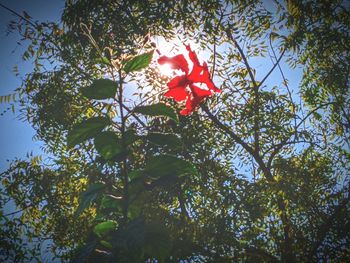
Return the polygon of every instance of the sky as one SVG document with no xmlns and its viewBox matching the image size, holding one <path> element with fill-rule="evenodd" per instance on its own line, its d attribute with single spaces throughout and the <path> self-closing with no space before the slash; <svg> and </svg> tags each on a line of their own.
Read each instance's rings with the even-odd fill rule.
<svg viewBox="0 0 350 263">
<path fill-rule="evenodd" d="M 33 140 L 35 133 L 34 129 L 27 123 L 18 119 L 18 108 L 15 104 L 15 113 L 6 109 L 11 106 L 7 103 L 0 103 L 0 113 L 4 113 L 0 118 L 0 172 L 4 171 L 10 163 L 6 160 L 12 160 L 16 157 L 21 158 L 25 158 L 27 154 L 32 152 L 35 155 L 42 154 L 40 147 L 43 143 Z M 16 88 L 20 86 L 21 82 L 21 76 L 23 77 L 25 73 L 30 72 L 32 68 L 32 64 L 21 61 L 21 54 L 24 48 L 16 44 L 20 40 L 18 34 L 14 33 L 7 35 L 7 26 L 10 20 L 18 19 L 12 14 L 0 6 L 0 96 L 12 94 Z M 64 7 L 64 0 L 0 0 L 0 3 L 15 11 L 22 15 L 24 10 L 35 20 L 44 21 L 59 21 Z M 20 76 L 16 77 L 12 70 L 15 65 L 18 65 Z"/>
</svg>

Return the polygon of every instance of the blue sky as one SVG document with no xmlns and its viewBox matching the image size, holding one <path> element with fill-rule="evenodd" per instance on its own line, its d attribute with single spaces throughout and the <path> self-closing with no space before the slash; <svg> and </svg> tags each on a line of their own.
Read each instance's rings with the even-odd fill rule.
<svg viewBox="0 0 350 263">
<path fill-rule="evenodd" d="M 21 54 L 24 48 L 16 44 L 20 39 L 17 33 L 13 33 L 7 36 L 6 34 L 8 22 L 17 18 L 8 11 L 0 7 L 0 89 L 0 96 L 12 94 L 16 88 L 20 86 L 21 82 L 21 77 L 26 73 L 31 71 L 32 67 L 31 63 L 24 63 L 21 59 Z M 40 154 L 41 152 L 40 147 L 41 143 L 37 141 L 33 141 L 33 137 L 36 133 L 27 122 L 21 121 L 16 117 L 18 114 L 18 107 L 16 107 L 16 111 L 14 115 L 11 110 L 7 111 L 3 116 L 0 116 L 0 171 L 5 170 L 9 164 L 6 160 L 11 160 L 17 157 L 24 158 L 27 153 Z M 0 3 L 8 7 L 21 14 L 25 11 L 35 20 L 44 21 L 59 21 L 64 5 L 64 0 L 53 0 L 49 1 L 45 0 L 0 0 Z M 10 106 L 6 103 L 0 103 L 0 113 L 2 113 Z M 16 77 L 12 71 L 14 65 L 18 65 L 20 76 Z"/>
</svg>

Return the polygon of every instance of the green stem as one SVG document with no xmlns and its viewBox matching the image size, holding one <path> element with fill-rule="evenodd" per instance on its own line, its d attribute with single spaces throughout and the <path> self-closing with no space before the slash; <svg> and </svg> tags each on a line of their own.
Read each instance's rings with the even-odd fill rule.
<svg viewBox="0 0 350 263">
<path fill-rule="evenodd" d="M 121 165 L 121 174 L 123 182 L 124 188 L 123 198 L 124 202 L 123 209 L 123 224 L 127 224 L 128 214 L 129 193 L 128 192 L 128 181 L 127 162 L 127 158 L 125 154 L 123 158 Z M 124 153 L 126 149 L 125 136 L 125 126 L 126 118 L 124 117 L 123 100 L 123 88 L 122 73 L 121 69 L 119 69 L 118 73 L 119 77 L 118 98 L 119 109 L 120 113 L 121 125 L 120 131 L 121 133 L 122 147 Z"/>
</svg>

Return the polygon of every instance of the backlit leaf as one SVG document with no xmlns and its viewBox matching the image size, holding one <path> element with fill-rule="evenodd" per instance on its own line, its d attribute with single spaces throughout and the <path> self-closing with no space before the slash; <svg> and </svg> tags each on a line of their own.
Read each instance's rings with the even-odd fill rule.
<svg viewBox="0 0 350 263">
<path fill-rule="evenodd" d="M 103 117 L 94 117 L 89 119 L 88 119 L 81 122 L 73 126 L 72 130 L 68 132 L 67 141 L 67 146 L 70 148 L 75 146 L 76 145 L 94 137 L 108 125 L 110 124 L 110 122 L 109 118 Z"/>
<path fill-rule="evenodd" d="M 164 116 L 169 118 L 177 122 L 178 122 L 178 117 L 176 112 L 173 108 L 162 103 L 158 103 L 156 104 L 143 106 L 139 106 L 134 108 L 134 112 L 139 113 L 150 116 Z"/>
<path fill-rule="evenodd" d="M 150 52 L 135 56 L 135 57 L 125 63 L 124 67 L 124 71 L 127 73 L 140 70 L 147 67 L 150 63 L 152 59 L 153 55 L 153 51 Z"/>
<path fill-rule="evenodd" d="M 100 223 L 94 227 L 94 233 L 100 237 L 101 237 L 112 230 L 114 230 L 116 228 L 117 224 L 115 221 L 109 220 L 101 223 Z"/>
<path fill-rule="evenodd" d="M 78 208 L 75 213 L 75 216 L 77 216 L 92 204 L 96 199 L 101 192 L 105 187 L 105 185 L 101 183 L 97 183 L 90 185 L 87 190 L 81 193 L 80 197 L 79 204 Z"/>
<path fill-rule="evenodd" d="M 93 82 L 90 86 L 82 88 L 81 91 L 84 96 L 90 99 L 95 99 L 99 100 L 104 99 L 114 98 L 117 90 L 118 84 L 118 83 L 108 79 L 98 79 L 93 81 Z"/>
<path fill-rule="evenodd" d="M 121 154 L 123 150 L 121 141 L 115 133 L 111 131 L 107 131 L 101 133 L 96 136 L 94 141 L 95 147 L 98 152 L 105 160 L 109 160 L 115 157 L 119 154 Z"/>
</svg>

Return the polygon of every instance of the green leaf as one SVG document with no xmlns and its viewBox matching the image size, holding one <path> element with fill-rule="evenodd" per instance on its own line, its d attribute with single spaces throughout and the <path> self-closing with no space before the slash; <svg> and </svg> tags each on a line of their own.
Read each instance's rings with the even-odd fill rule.
<svg viewBox="0 0 350 263">
<path fill-rule="evenodd" d="M 124 249 L 126 254 L 129 255 L 128 262 L 141 262 L 144 257 L 147 256 L 156 257 L 159 262 L 167 262 L 166 259 L 170 256 L 173 246 L 170 236 L 170 234 L 163 221 L 164 220 L 155 220 L 150 222 L 146 221 L 143 217 L 138 217 L 130 221 L 128 225 L 114 236 L 114 246 L 120 249 Z"/>
<path fill-rule="evenodd" d="M 161 262 L 167 262 L 166 260 L 170 255 L 173 244 L 172 244 L 169 231 L 161 220 L 157 220 L 149 222 L 145 223 L 144 231 L 145 235 L 144 240 L 144 250 L 147 255 L 151 255 L 156 258 Z"/>
<path fill-rule="evenodd" d="M 139 178 L 143 176 L 143 172 L 140 170 L 135 170 L 133 171 L 128 173 L 129 180 L 131 181 L 135 179 Z"/>
<path fill-rule="evenodd" d="M 108 221 L 107 221 L 100 223 L 94 227 L 94 232 L 97 236 L 101 237 L 112 230 L 116 229 L 117 223 L 114 221 L 110 220 Z"/>
<path fill-rule="evenodd" d="M 154 156 L 147 164 L 143 172 L 153 179 L 157 179 L 161 177 L 169 176 L 173 176 L 177 177 L 182 176 L 188 174 L 196 174 L 197 172 L 195 167 L 190 162 L 183 160 L 171 155 L 163 155 L 159 156 Z"/>
<path fill-rule="evenodd" d="M 82 88 L 81 91 L 84 96 L 90 99 L 95 99 L 99 100 L 104 99 L 114 98 L 117 90 L 118 83 L 108 79 L 98 79 L 93 81 L 93 82 L 90 86 Z"/>
<path fill-rule="evenodd" d="M 78 144 L 84 142 L 84 141 L 92 138 L 105 128 L 106 126 L 110 124 L 110 122 L 109 118 L 103 117 L 95 117 L 88 119 L 81 122 L 73 126 L 72 130 L 68 132 L 67 139 L 67 145 L 69 148 L 73 147 Z"/>
<path fill-rule="evenodd" d="M 117 231 L 116 235 L 114 235 L 112 240 L 113 244 L 113 248 L 124 251 L 125 255 L 127 255 L 127 260 L 124 262 L 141 262 L 144 258 L 144 252 L 143 248 L 144 240 L 144 222 L 143 218 L 138 217 L 130 221 L 125 228 L 121 228 L 120 231 Z"/>
<path fill-rule="evenodd" d="M 135 130 L 131 129 L 127 130 L 124 134 L 124 136 L 126 145 L 130 145 L 136 141 L 140 137 L 136 134 Z"/>
<path fill-rule="evenodd" d="M 97 63 L 108 65 L 112 65 L 111 64 L 108 58 L 103 56 L 104 57 L 100 57 L 95 60 L 96 64 Z"/>
<path fill-rule="evenodd" d="M 99 154 L 106 160 L 110 160 L 112 159 L 123 152 L 122 145 L 121 141 L 115 133 L 111 131 L 107 131 L 101 133 L 96 136 L 94 141 L 95 147 Z"/>
<path fill-rule="evenodd" d="M 280 35 L 275 32 L 271 32 L 270 37 L 273 42 L 276 38 L 280 37 L 278 36 Z"/>
<path fill-rule="evenodd" d="M 80 196 L 79 205 L 75 213 L 75 217 L 79 215 L 94 202 L 100 193 L 105 187 L 105 185 L 101 183 L 96 183 L 91 185 L 90 185 L 86 191 L 82 192 Z"/>
<path fill-rule="evenodd" d="M 131 219 L 138 217 L 143 214 L 146 204 L 152 200 L 151 193 L 150 191 L 145 191 L 145 188 L 143 186 L 136 192 L 134 187 L 132 190 L 134 192 L 130 192 L 130 198 L 128 208 L 128 218 Z"/>
<path fill-rule="evenodd" d="M 180 139 L 174 134 L 156 133 L 149 133 L 149 134 L 145 136 L 145 138 L 155 145 L 164 146 L 166 145 L 167 146 L 173 149 L 177 149 L 181 147 L 182 143 Z"/>
<path fill-rule="evenodd" d="M 101 239 L 100 244 L 107 248 L 111 250 L 112 248 L 112 244 L 104 240 L 102 240 Z"/>
<path fill-rule="evenodd" d="M 118 197 L 110 195 L 104 195 L 101 201 L 101 208 L 105 209 L 120 210 L 121 212 L 122 208 L 122 204 L 123 200 L 122 197 Z"/>
<path fill-rule="evenodd" d="M 153 55 L 153 51 L 146 53 L 136 56 L 130 60 L 125 63 L 124 67 L 124 71 L 127 73 L 140 70 L 147 67 L 150 63 L 152 59 Z"/>
<path fill-rule="evenodd" d="M 173 108 L 162 103 L 158 103 L 156 104 L 144 106 L 139 106 L 134 108 L 134 112 L 139 113 L 150 116 L 164 116 L 169 118 L 173 120 L 178 123 L 178 116 L 176 112 Z"/>
<path fill-rule="evenodd" d="M 141 172 L 139 174 L 138 171 L 134 171 L 136 172 L 136 176 L 132 176 L 132 173 L 135 173 L 133 172 L 128 175 L 133 178 L 131 180 L 129 183 L 128 188 L 130 196 L 135 196 L 142 192 L 145 188 L 144 186 L 145 180 L 143 171 L 139 171 Z"/>
</svg>

